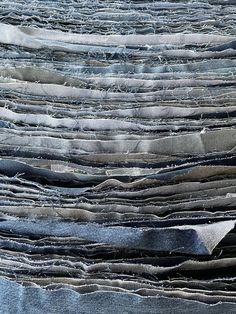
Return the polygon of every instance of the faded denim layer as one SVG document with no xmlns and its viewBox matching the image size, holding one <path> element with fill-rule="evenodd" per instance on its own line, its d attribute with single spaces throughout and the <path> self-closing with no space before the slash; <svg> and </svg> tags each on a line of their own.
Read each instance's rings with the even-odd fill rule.
<svg viewBox="0 0 236 314">
<path fill-rule="evenodd" d="M 236 6 L 233 0 L 168 1 L 17 1 L 13 3 L 4 0 L 0 4 L 0 254 L 0 313 L 141 313 L 235 313 L 236 222 L 235 109 L 236 37 L 235 26 Z"/>
</svg>

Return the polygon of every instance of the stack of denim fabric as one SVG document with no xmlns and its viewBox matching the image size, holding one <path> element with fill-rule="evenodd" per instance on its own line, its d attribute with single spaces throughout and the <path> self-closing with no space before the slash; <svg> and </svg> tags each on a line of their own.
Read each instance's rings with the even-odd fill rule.
<svg viewBox="0 0 236 314">
<path fill-rule="evenodd" d="M 0 4 L 0 272 L 0 314 L 69 313 L 236 313 L 236 153 L 236 0 L 156 1 L 89 0 L 75 1 L 29 0 L 15 1 L 3 0 Z"/>
</svg>

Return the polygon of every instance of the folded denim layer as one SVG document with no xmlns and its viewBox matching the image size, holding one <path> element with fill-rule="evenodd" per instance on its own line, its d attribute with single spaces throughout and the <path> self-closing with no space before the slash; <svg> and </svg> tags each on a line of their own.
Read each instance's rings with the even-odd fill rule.
<svg viewBox="0 0 236 314">
<path fill-rule="evenodd" d="M 236 169 L 235 164 L 236 130 L 235 87 L 236 59 L 235 4 L 233 0 L 169 1 L 17 1 L 13 3 L 4 0 L 0 4 L 0 148 L 0 298 L 3 313 L 139 313 L 227 313 L 235 313 L 236 217 Z"/>
</svg>

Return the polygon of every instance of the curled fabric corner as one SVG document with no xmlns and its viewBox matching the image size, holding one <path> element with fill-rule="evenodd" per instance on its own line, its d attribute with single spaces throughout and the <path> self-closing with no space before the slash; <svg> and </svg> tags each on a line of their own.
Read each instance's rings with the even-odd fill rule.
<svg viewBox="0 0 236 314">
<path fill-rule="evenodd" d="M 133 249 L 139 249 L 166 252 L 174 252 L 199 255 L 210 255 L 213 250 L 226 235 L 234 228 L 235 220 L 220 221 L 216 223 L 195 225 L 188 225 L 169 227 L 164 228 L 160 227 L 153 228 L 147 227 L 129 227 L 117 226 L 113 226 L 109 224 L 103 225 L 92 223 L 81 224 L 72 222 L 66 222 L 58 220 L 54 221 L 49 219 L 37 220 L 19 220 L 14 219 L 6 220 L 2 219 L 0 223 L 0 230 L 5 233 L 8 230 L 18 235 L 31 236 L 37 236 L 78 237 L 88 241 L 109 244 L 119 247 L 127 247 Z"/>
</svg>

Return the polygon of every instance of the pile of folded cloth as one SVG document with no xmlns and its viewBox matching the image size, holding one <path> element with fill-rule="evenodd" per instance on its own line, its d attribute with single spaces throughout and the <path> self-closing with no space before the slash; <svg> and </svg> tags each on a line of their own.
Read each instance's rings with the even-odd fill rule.
<svg viewBox="0 0 236 314">
<path fill-rule="evenodd" d="M 146 0 L 81 0 L 54 0 L 15 1 L 3 0 L 0 4 L 0 272 L 0 313 L 165 313 L 236 313 L 236 103 L 236 0 L 156 1 Z"/>
</svg>

